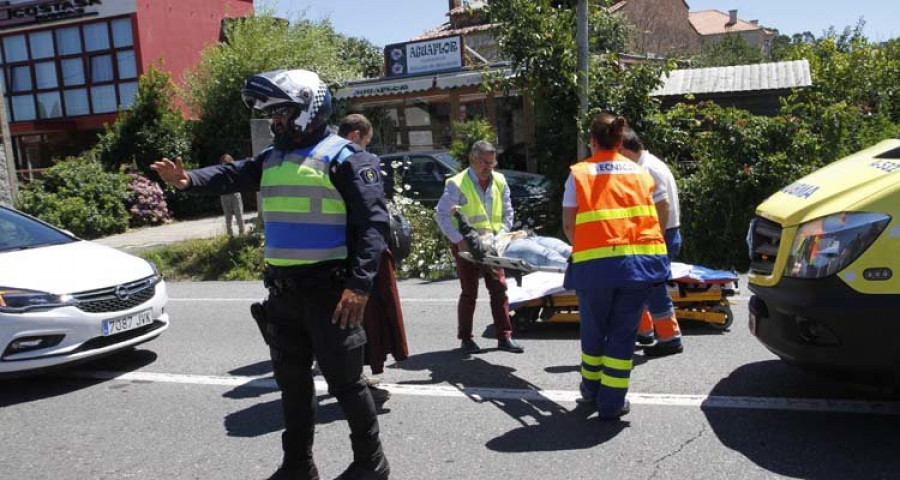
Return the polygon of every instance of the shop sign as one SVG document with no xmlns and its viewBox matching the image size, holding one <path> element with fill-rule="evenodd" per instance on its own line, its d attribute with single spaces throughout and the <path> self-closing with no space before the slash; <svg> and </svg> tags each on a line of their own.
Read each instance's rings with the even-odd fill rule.
<svg viewBox="0 0 900 480">
<path fill-rule="evenodd" d="M 385 58 L 387 69 L 387 76 L 394 76 L 420 74 L 460 69 L 463 65 L 463 46 L 462 37 L 454 36 L 420 41 L 389 45 L 385 47 Z"/>
<path fill-rule="evenodd" d="M 100 9 L 103 5 L 103 0 L 38 0 L 13 3 L 9 1 L 0 1 L 0 28 L 5 28 L 29 24 L 48 22 L 66 19 L 98 15 Z"/>
</svg>

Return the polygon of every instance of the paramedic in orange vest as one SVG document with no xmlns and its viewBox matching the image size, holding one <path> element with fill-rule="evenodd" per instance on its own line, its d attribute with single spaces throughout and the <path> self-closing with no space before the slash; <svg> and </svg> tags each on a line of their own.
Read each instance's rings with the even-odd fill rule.
<svg viewBox="0 0 900 480">
<path fill-rule="evenodd" d="M 563 197 L 563 224 L 565 232 L 573 246 L 570 267 L 566 270 L 564 286 L 577 292 L 581 321 L 581 400 L 597 405 L 600 420 L 614 420 L 628 413 L 630 408 L 626 399 L 638 324 L 654 285 L 666 280 L 670 272 L 665 243 L 652 198 L 654 183 L 647 171 L 619 154 L 627 124 L 625 117 L 601 113 L 591 123 L 591 157 L 572 166 Z"/>
<path fill-rule="evenodd" d="M 510 230 L 513 222 L 513 209 L 511 205 L 510 189 L 503 175 L 494 171 L 496 164 L 496 151 L 493 145 L 484 139 L 473 143 L 469 157 L 470 166 L 446 181 L 444 192 L 436 208 L 436 220 L 441 231 L 450 241 L 462 290 L 458 303 L 458 337 L 461 342 L 461 349 L 469 355 L 483 351 L 473 339 L 473 320 L 478 292 L 479 275 L 483 273 L 490 300 L 495 332 L 498 339 L 498 349 L 521 354 L 525 349 L 511 338 L 512 328 L 509 313 L 509 304 L 506 292 L 507 286 L 503 270 L 484 268 L 458 256 L 459 250 L 466 250 L 466 243 L 452 212 L 457 208 L 467 217 L 479 234 L 495 234 Z"/>
<path fill-rule="evenodd" d="M 669 260 L 674 261 L 681 250 L 682 240 L 680 229 L 680 209 L 677 185 L 671 171 L 664 162 L 646 150 L 639 136 L 629 127 L 625 132 L 621 154 L 646 169 L 656 184 L 653 194 L 653 198 L 664 235 Z M 645 345 L 643 352 L 645 356 L 663 356 L 681 353 L 683 349 L 680 328 L 675 314 L 674 305 L 665 283 L 655 286 L 648 302 L 648 307 L 644 312 L 639 326 L 637 338 L 638 344 Z"/>
</svg>

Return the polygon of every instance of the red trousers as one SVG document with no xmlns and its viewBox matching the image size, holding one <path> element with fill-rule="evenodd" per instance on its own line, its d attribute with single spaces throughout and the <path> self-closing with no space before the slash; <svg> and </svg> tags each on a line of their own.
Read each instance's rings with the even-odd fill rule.
<svg viewBox="0 0 900 480">
<path fill-rule="evenodd" d="M 473 322 L 477 299 L 480 273 L 484 273 L 485 283 L 490 295 L 490 301 L 495 330 L 498 339 L 511 338 L 512 327 L 509 315 L 509 307 L 508 298 L 506 294 L 507 288 L 504 271 L 500 269 L 487 269 L 461 258 L 457 255 L 458 249 L 454 244 L 451 248 L 456 263 L 456 267 L 462 290 L 458 302 L 458 339 L 464 340 L 473 338 Z"/>
</svg>

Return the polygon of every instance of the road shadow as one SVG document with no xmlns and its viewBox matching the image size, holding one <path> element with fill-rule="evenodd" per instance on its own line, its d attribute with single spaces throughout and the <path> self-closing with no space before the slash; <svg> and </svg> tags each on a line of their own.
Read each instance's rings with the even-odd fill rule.
<svg viewBox="0 0 900 480">
<path fill-rule="evenodd" d="M 240 367 L 229 371 L 229 375 L 240 376 L 261 376 L 273 373 L 272 366 L 270 359 Z"/>
<path fill-rule="evenodd" d="M 713 431 L 723 445 L 741 454 L 762 468 L 776 475 L 795 478 L 818 479 L 853 478 L 896 478 L 900 463 L 897 453 L 897 433 L 900 429 L 900 417 L 895 416 L 803 411 L 742 410 L 703 407 L 703 412 Z M 797 398 L 878 400 L 880 396 L 851 385 L 841 384 L 788 367 L 781 361 L 765 361 L 742 366 L 723 379 L 713 389 L 710 395 L 721 396 L 788 397 Z"/>
<path fill-rule="evenodd" d="M 155 352 L 148 350 L 136 349 L 118 353 L 61 370 L 52 371 L 48 373 L 19 378 L 7 379 L 0 379 L 0 408 L 26 403 L 68 394 L 83 389 L 110 382 L 110 380 L 93 378 L 86 376 L 79 376 L 79 371 L 112 371 L 126 373 L 138 370 L 154 362 L 157 357 Z M 114 389 L 124 388 L 128 384 L 118 383 L 112 383 L 107 388 Z"/>
<path fill-rule="evenodd" d="M 577 407 L 573 410 L 569 410 L 549 399 L 519 398 L 484 398 L 474 389 L 481 388 L 526 390 L 540 394 L 541 388 L 515 375 L 516 369 L 507 366 L 493 364 L 475 355 L 468 355 L 459 350 L 447 350 L 413 355 L 399 365 L 400 369 L 414 371 L 427 371 L 430 379 L 400 382 L 401 385 L 424 385 L 447 384 L 457 388 L 474 402 L 494 405 L 521 425 L 487 442 L 486 446 L 491 450 L 502 452 L 555 451 L 591 448 L 612 438 L 628 425 L 620 422 L 607 424 L 588 418 L 596 412 L 592 407 Z"/>
<path fill-rule="evenodd" d="M 243 399 L 260 397 L 273 394 L 277 397 L 268 401 L 258 403 L 225 416 L 224 423 L 228 436 L 241 437 L 254 437 L 279 431 L 284 429 L 281 394 L 272 376 L 261 378 L 255 378 L 246 384 L 235 387 L 222 395 L 226 399 Z M 323 425 L 346 419 L 343 412 L 334 398 L 326 394 L 317 394 L 316 424 Z M 237 375 L 241 372 L 258 372 L 265 369 L 265 365 L 271 366 L 270 361 L 263 361 L 233 370 L 229 373 Z M 377 415 L 391 413 L 390 409 L 385 407 L 385 401 L 378 402 L 376 399 L 375 403 Z M 322 380 L 322 375 L 316 374 L 314 380 Z"/>
</svg>

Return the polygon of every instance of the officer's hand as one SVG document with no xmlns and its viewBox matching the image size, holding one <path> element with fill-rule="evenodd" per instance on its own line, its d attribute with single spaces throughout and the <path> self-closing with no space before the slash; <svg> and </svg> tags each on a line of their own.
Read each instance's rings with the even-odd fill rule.
<svg viewBox="0 0 900 480">
<path fill-rule="evenodd" d="M 464 238 L 463 240 L 460 241 L 455 244 L 460 252 L 468 251 L 468 245 Z"/>
<path fill-rule="evenodd" d="M 185 171 L 181 157 L 176 157 L 174 162 L 165 157 L 163 159 L 150 165 L 150 169 L 157 172 L 166 183 L 173 185 L 179 190 L 183 190 L 189 187 L 191 183 L 190 178 Z"/>
<path fill-rule="evenodd" d="M 360 294 L 350 289 L 344 289 L 340 300 L 336 308 L 332 318 L 332 324 L 340 323 L 342 329 L 349 327 L 354 328 L 362 323 L 368 298 L 368 294 Z"/>
</svg>

